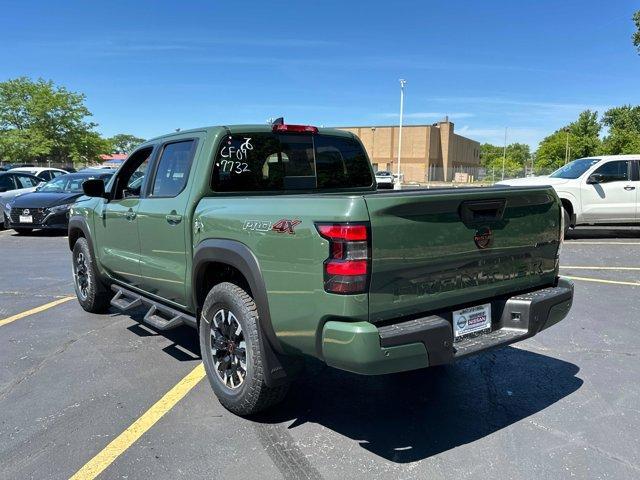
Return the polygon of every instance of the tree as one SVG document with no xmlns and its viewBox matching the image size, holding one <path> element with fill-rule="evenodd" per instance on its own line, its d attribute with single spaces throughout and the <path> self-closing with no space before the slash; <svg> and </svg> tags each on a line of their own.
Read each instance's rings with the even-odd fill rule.
<svg viewBox="0 0 640 480">
<path fill-rule="evenodd" d="M 128 134 L 118 134 L 108 139 L 111 145 L 112 153 L 122 153 L 126 154 L 129 153 L 138 145 L 145 142 L 147 140 Z"/>
<path fill-rule="evenodd" d="M 635 24 L 636 30 L 632 36 L 633 43 L 637 50 L 638 50 L 638 54 L 640 55 L 640 10 L 636 11 L 638 12 L 635 12 L 632 18 Z"/>
<path fill-rule="evenodd" d="M 617 107 L 610 109 L 603 115 L 602 122 L 608 129 L 608 135 L 603 139 L 602 152 L 606 154 L 615 154 L 636 153 L 640 152 L 640 106 L 624 105 L 626 106 Z"/>
<path fill-rule="evenodd" d="M 52 81 L 39 80 L 33 81 L 25 77 L 0 82 L 0 157 L 6 160 L 17 161 L 40 161 L 49 160 L 61 162 L 83 158 L 85 162 L 96 160 L 100 154 L 109 152 L 108 144 L 95 132 L 96 124 L 86 120 L 92 115 L 84 104 L 85 95 L 68 91 L 65 87 L 55 85 Z"/>
<path fill-rule="evenodd" d="M 506 149 L 506 157 L 504 147 L 497 146 L 486 143 L 481 145 L 480 150 L 480 157 L 482 166 L 486 169 L 488 175 L 493 175 L 496 179 L 502 176 L 503 162 L 504 159 L 504 169 L 506 177 L 522 176 L 526 167 L 530 161 L 531 157 L 529 145 L 516 143 L 508 145 Z"/>
<path fill-rule="evenodd" d="M 601 148 L 601 142 L 600 137 L 601 125 L 598 121 L 598 112 L 587 110 L 581 113 L 576 121 L 557 130 L 542 140 L 536 153 L 535 169 L 537 173 L 549 173 L 550 170 L 554 170 L 565 164 L 565 162 L 578 158 L 591 156 L 597 154 Z"/>
</svg>

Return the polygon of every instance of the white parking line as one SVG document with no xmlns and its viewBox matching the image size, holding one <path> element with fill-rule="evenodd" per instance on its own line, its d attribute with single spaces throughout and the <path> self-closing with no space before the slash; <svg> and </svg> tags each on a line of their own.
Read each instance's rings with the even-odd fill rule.
<svg viewBox="0 0 640 480">
<path fill-rule="evenodd" d="M 595 278 L 583 277 L 569 276 L 563 275 L 563 277 L 572 280 L 600 283 L 607 284 L 624 285 L 629 286 L 640 287 L 640 282 L 636 282 L 618 281 L 602 279 Z"/>
<path fill-rule="evenodd" d="M 601 241 L 603 242 L 591 241 L 565 241 L 564 244 L 567 245 L 640 245 L 640 242 L 607 242 Z"/>
<path fill-rule="evenodd" d="M 560 268 L 563 269 L 571 269 L 594 270 L 606 270 L 629 271 L 640 271 L 640 267 L 620 267 L 612 266 L 614 267 L 604 266 L 567 266 L 561 265 Z"/>
</svg>

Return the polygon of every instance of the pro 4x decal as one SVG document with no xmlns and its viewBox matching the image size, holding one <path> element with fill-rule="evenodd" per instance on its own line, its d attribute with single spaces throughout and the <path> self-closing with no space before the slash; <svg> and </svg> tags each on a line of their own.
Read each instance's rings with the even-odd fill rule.
<svg viewBox="0 0 640 480">
<path fill-rule="evenodd" d="M 295 235 L 295 227 L 303 222 L 297 219 L 281 219 L 273 223 L 268 221 L 248 220 L 244 222 L 243 229 L 246 230 L 266 232 L 272 231 L 278 233 Z"/>
</svg>

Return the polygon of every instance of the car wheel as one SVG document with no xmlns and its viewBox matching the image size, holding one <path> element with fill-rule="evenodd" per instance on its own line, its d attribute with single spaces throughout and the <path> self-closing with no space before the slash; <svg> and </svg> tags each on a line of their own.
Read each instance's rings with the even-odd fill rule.
<svg viewBox="0 0 640 480">
<path fill-rule="evenodd" d="M 109 307 L 112 294 L 100 279 L 95 266 L 95 261 L 86 239 L 81 237 L 75 243 L 73 249 L 73 263 L 72 267 L 75 291 L 79 302 L 84 310 L 93 313 L 98 313 L 105 312 Z"/>
<path fill-rule="evenodd" d="M 15 232 L 19 235 L 26 235 L 31 233 L 33 229 L 31 228 L 14 228 Z"/>
<path fill-rule="evenodd" d="M 566 208 L 563 207 L 564 228 L 564 234 L 566 238 L 566 236 L 570 228 L 570 216 Z"/>
<path fill-rule="evenodd" d="M 224 282 L 212 287 L 205 300 L 199 326 L 201 354 L 210 384 L 222 405 L 230 411 L 241 416 L 250 415 L 264 410 L 282 401 L 288 390 L 288 385 L 268 387 L 265 380 L 265 353 L 261 347 L 258 312 L 255 302 L 245 290 L 231 283 Z"/>
</svg>

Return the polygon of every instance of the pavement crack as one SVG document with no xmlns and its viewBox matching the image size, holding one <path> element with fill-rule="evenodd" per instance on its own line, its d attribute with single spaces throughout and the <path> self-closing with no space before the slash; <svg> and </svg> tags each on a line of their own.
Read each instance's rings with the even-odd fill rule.
<svg viewBox="0 0 640 480">
<path fill-rule="evenodd" d="M 99 328 L 90 330 L 79 336 L 66 341 L 62 346 L 52 353 L 46 356 L 36 365 L 32 367 L 21 377 L 11 382 L 4 388 L 0 392 L 0 399 L 5 398 L 9 393 L 26 380 L 32 377 L 45 367 L 52 359 L 62 354 L 70 347 L 78 341 L 91 334 L 99 331 L 109 326 L 109 324 L 106 324 Z"/>
<path fill-rule="evenodd" d="M 313 467 L 289 432 L 281 425 L 275 425 L 256 423 L 254 429 L 262 446 L 280 472 L 286 480 L 296 480 L 300 479 L 311 480 L 321 480 L 322 477 L 315 467 Z"/>
</svg>

